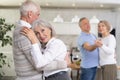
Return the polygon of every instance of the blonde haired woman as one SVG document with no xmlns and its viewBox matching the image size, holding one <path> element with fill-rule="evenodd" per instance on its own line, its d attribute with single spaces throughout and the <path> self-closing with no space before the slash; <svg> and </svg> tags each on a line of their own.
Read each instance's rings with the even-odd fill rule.
<svg viewBox="0 0 120 80">
<path fill-rule="evenodd" d="M 109 23 L 107 21 L 103 20 L 99 22 L 98 25 L 98 31 L 101 35 L 101 38 L 95 42 L 99 45 L 99 54 L 100 58 L 101 74 L 100 73 L 99 76 L 101 75 L 102 79 L 103 80 L 116 80 L 117 76 L 117 71 L 116 62 L 115 51 L 116 45 L 116 41 L 115 37 L 111 34 L 110 33 L 111 27 Z"/>
</svg>

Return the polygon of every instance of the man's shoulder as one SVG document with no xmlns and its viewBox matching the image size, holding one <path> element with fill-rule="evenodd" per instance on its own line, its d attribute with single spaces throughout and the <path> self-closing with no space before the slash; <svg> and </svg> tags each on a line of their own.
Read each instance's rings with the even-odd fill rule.
<svg viewBox="0 0 120 80">
<path fill-rule="evenodd" d="M 82 40 L 86 39 L 86 35 L 85 35 L 81 33 L 78 37 L 78 39 L 82 39 Z"/>
</svg>

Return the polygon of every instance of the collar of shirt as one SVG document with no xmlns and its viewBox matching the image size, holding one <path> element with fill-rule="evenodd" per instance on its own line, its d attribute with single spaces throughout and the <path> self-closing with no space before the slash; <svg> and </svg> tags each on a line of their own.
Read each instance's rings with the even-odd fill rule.
<svg viewBox="0 0 120 80">
<path fill-rule="evenodd" d="M 52 37 L 48 42 L 46 45 L 46 48 L 53 40 L 54 42 L 55 37 Z"/>
<path fill-rule="evenodd" d="M 81 32 L 82 35 L 86 36 L 90 36 L 95 40 L 96 40 L 96 36 L 94 34 L 90 33 Z"/>
<path fill-rule="evenodd" d="M 81 34 L 86 35 L 90 35 L 90 33 L 81 32 Z"/>
<path fill-rule="evenodd" d="M 19 23 L 21 26 L 25 26 L 29 28 L 32 28 L 32 26 L 27 22 L 23 20 L 20 20 Z"/>
<path fill-rule="evenodd" d="M 42 47 L 41 46 L 41 50 L 43 53 L 44 55 L 44 50 L 51 44 L 49 43 L 53 43 L 51 42 L 55 40 L 55 37 L 52 37 L 45 46 L 44 48 Z"/>
</svg>

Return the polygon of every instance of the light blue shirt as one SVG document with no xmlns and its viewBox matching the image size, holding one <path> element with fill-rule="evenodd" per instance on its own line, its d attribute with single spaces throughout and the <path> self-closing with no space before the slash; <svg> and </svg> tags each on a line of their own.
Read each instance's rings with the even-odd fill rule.
<svg viewBox="0 0 120 80">
<path fill-rule="evenodd" d="M 91 45 L 93 45 L 95 42 L 96 38 L 93 34 L 89 34 L 82 32 L 81 33 L 78 38 L 77 45 L 78 43 L 78 47 L 80 50 L 80 54 L 82 55 L 81 60 L 82 58 L 81 63 L 81 67 L 86 68 L 90 68 L 98 66 L 99 62 L 99 57 L 98 52 L 99 52 L 97 47 L 95 50 L 91 51 L 89 51 L 84 48 L 83 49 L 83 45 L 86 41 L 87 42 Z"/>
</svg>

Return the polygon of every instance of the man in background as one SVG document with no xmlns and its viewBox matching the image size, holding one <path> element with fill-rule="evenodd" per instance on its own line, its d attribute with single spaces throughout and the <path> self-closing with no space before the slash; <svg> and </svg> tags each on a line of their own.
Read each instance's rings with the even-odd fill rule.
<svg viewBox="0 0 120 80">
<path fill-rule="evenodd" d="M 90 25 L 89 20 L 85 17 L 81 18 L 79 21 L 79 25 L 82 32 L 80 34 L 78 38 L 78 43 L 77 41 L 78 47 L 80 50 L 81 56 L 82 54 L 81 63 L 81 71 L 80 80 L 95 80 L 95 78 L 97 67 L 99 62 L 98 51 L 98 47 L 95 42 L 96 41 L 96 37 L 92 34 L 90 32 Z"/>
</svg>

